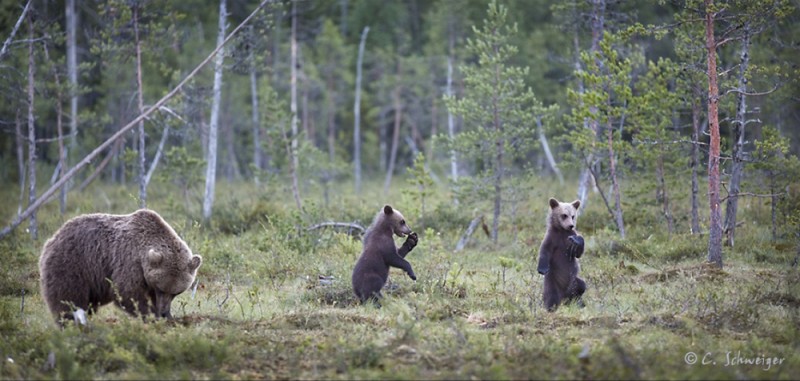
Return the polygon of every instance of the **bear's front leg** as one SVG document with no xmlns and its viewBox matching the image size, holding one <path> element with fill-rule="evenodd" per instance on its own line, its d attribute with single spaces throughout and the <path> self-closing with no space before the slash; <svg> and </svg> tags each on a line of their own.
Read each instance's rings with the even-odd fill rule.
<svg viewBox="0 0 800 381">
<path fill-rule="evenodd" d="M 418 243 L 418 238 L 417 233 L 413 232 L 408 235 L 406 240 L 398 250 L 398 254 L 399 254 L 401 258 L 405 258 L 406 255 L 414 248 L 415 248 Z"/>
<path fill-rule="evenodd" d="M 567 249 L 567 253 L 570 257 L 575 258 L 580 258 L 584 252 L 584 240 L 582 236 L 579 235 L 569 236 L 568 239 L 569 243 Z"/>
<path fill-rule="evenodd" d="M 537 270 L 539 274 L 545 275 L 549 272 L 550 268 L 550 254 L 548 250 L 543 246 L 540 249 Z"/>
<path fill-rule="evenodd" d="M 398 255 L 390 255 L 386 262 L 390 266 L 404 270 L 408 275 L 411 279 L 416 281 L 416 276 L 410 263 L 403 258 Z"/>
</svg>

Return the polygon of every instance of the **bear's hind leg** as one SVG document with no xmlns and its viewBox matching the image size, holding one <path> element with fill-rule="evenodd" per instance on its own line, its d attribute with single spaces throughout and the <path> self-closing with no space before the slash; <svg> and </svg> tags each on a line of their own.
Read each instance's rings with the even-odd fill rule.
<svg viewBox="0 0 800 381">
<path fill-rule="evenodd" d="M 586 290 L 586 283 L 580 278 L 576 277 L 570 286 L 568 298 L 569 302 L 574 302 L 581 308 L 585 307 L 585 303 L 583 302 L 582 297 Z"/>
<path fill-rule="evenodd" d="M 550 284 L 546 277 L 543 289 L 543 300 L 544 304 L 548 311 L 552 312 L 556 310 L 562 299 L 560 294 L 557 288 Z"/>
<path fill-rule="evenodd" d="M 382 298 L 381 290 L 385 282 L 383 280 L 378 274 L 374 274 L 372 275 L 368 275 L 364 277 L 356 292 L 360 299 L 362 304 L 366 303 L 368 301 L 372 301 L 379 308 L 381 303 L 377 302 Z"/>
</svg>

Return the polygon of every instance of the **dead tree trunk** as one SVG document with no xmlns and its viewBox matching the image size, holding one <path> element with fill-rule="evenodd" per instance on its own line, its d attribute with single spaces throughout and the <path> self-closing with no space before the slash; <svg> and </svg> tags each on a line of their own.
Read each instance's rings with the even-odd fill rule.
<svg viewBox="0 0 800 381">
<path fill-rule="evenodd" d="M 453 97 L 452 80 L 453 82 L 453 63 L 454 37 L 451 30 L 449 41 L 449 53 L 447 59 L 447 78 L 446 93 L 448 97 Z M 451 169 L 451 175 L 452 181 L 456 182 L 458 179 L 458 163 L 455 149 L 451 149 L 450 153 Z M 450 140 L 454 142 L 455 136 L 455 122 L 453 113 L 448 109 L 448 135 Z"/>
<path fill-rule="evenodd" d="M 63 121 L 63 97 L 60 78 L 57 69 L 53 66 L 53 74 L 56 87 L 56 122 L 57 138 L 59 154 L 58 169 L 57 174 L 59 177 L 63 177 L 67 170 L 67 152 L 64 146 Z M 60 193 L 59 202 L 59 210 L 61 215 L 63 216 L 66 210 L 66 202 L 67 188 L 62 186 Z M 50 61 L 49 50 L 46 43 L 43 43 L 43 49 L 45 58 L 48 62 Z"/>
<path fill-rule="evenodd" d="M 76 152 L 76 144 L 78 117 L 77 113 L 78 107 L 78 87 L 76 42 L 77 16 L 75 8 L 75 0 L 66 0 L 66 28 L 67 69 L 70 86 L 70 148 L 70 152 Z"/>
<path fill-rule="evenodd" d="M 621 191 L 620 189 L 616 171 L 616 162 L 613 147 L 613 129 L 609 120 L 609 122 L 606 129 L 607 143 L 609 159 L 609 174 L 612 182 L 612 186 L 615 205 L 615 221 L 621 236 L 624 239 L 626 235 L 623 217 L 623 212 L 621 204 Z"/>
<path fill-rule="evenodd" d="M 692 140 L 690 157 L 691 175 L 691 234 L 701 234 L 699 223 L 699 203 L 698 199 L 699 187 L 698 175 L 699 159 L 700 114 L 700 105 L 699 94 L 695 94 L 692 101 Z"/>
<path fill-rule="evenodd" d="M 219 113 L 221 100 L 222 81 L 222 77 L 224 54 L 224 48 L 223 43 L 225 36 L 227 11 L 226 8 L 226 0 L 220 0 L 219 23 L 217 45 L 219 49 L 215 59 L 213 90 L 213 97 L 209 130 L 208 149 L 205 192 L 203 206 L 203 218 L 206 223 L 210 221 L 214 199 L 216 176 Z"/>
<path fill-rule="evenodd" d="M 720 151 L 720 138 L 718 114 L 718 107 L 719 97 L 716 56 L 717 43 L 714 34 L 715 13 L 713 11 L 713 0 L 705 0 L 705 30 L 707 58 L 708 90 L 708 115 L 710 138 L 708 172 L 708 195 L 710 212 L 709 227 L 708 261 L 713 263 L 719 267 L 723 268 L 722 251 L 722 231 L 720 205 L 720 182 L 719 173 Z"/>
<path fill-rule="evenodd" d="M 494 129 L 496 138 L 495 142 L 494 189 L 494 203 L 492 233 L 492 242 L 496 245 L 498 240 L 499 222 L 502 204 L 502 182 L 504 171 L 504 154 L 505 142 L 503 136 L 503 124 L 500 118 L 500 96 L 499 89 L 501 85 L 500 80 L 500 68 L 496 66 L 493 81 L 493 86 L 494 94 L 492 94 L 493 129 Z M 499 54 L 499 47 L 495 43 L 494 50 L 494 54 Z"/>
<path fill-rule="evenodd" d="M 366 39 L 369 29 L 368 25 L 362 32 L 357 61 L 356 83 L 354 109 L 354 165 L 355 191 L 358 196 L 361 190 L 361 158 L 360 115 L 361 79 L 362 81 L 362 67 L 364 51 Z"/>
<path fill-rule="evenodd" d="M 291 98 L 290 110 L 291 114 L 291 153 L 290 151 L 292 165 L 290 165 L 292 181 L 292 188 L 293 194 L 298 210 L 302 211 L 302 204 L 299 192 L 298 177 L 299 166 L 298 149 L 298 142 L 297 138 L 298 134 L 297 99 L 297 48 L 296 31 L 297 27 L 296 0 L 292 0 L 291 45 L 291 55 L 290 60 L 291 68 L 290 72 Z"/>
<path fill-rule="evenodd" d="M 139 123 L 138 130 L 138 169 L 139 191 L 139 208 L 146 208 L 147 190 L 145 160 L 146 154 L 144 119 Z M 136 60 L 137 93 L 138 111 L 140 114 L 144 112 L 142 74 L 141 59 L 141 44 L 139 32 L 139 5 L 133 5 L 133 21 L 135 42 Z"/>
<path fill-rule="evenodd" d="M 400 93 L 401 89 L 398 85 L 392 93 L 394 113 L 394 119 L 392 143 L 383 191 L 384 196 L 388 195 L 388 193 L 391 183 L 394 170 L 399 142 L 400 131 L 402 116 L 402 107 L 400 99 Z M 398 76 L 400 71 L 398 63 Z"/>
<path fill-rule="evenodd" d="M 724 228 L 724 232 L 727 236 L 727 243 L 730 247 L 734 246 L 738 200 L 745 161 L 744 144 L 747 108 L 746 104 L 747 90 L 747 73 L 749 65 L 749 53 L 750 37 L 749 24 L 745 22 L 742 41 L 741 62 L 739 69 L 738 100 L 736 119 L 732 124 L 733 143 L 732 148 L 732 159 L 733 163 L 731 173 L 728 190 L 729 194 L 726 203 L 726 208 Z"/>
<path fill-rule="evenodd" d="M 28 112 L 27 116 L 28 122 L 28 176 L 29 184 L 28 205 L 29 209 L 36 201 L 36 158 L 37 158 L 34 113 L 34 74 L 35 70 L 34 53 L 34 30 L 32 12 L 28 12 L 28 27 L 29 31 L 28 36 L 29 39 L 28 44 L 28 84 L 27 88 Z M 29 231 L 33 240 L 38 239 L 38 227 L 36 213 L 32 213 L 29 222 Z"/>
<path fill-rule="evenodd" d="M 22 122 L 20 118 L 20 110 L 18 109 L 15 116 L 16 138 L 16 149 L 18 164 L 18 168 L 20 191 L 19 201 L 17 215 L 21 214 L 23 210 L 25 190 L 25 186 L 27 173 L 25 161 L 24 150 L 25 139 L 22 133 Z"/>
<path fill-rule="evenodd" d="M 254 51 L 254 46 L 251 46 L 249 54 L 250 67 L 249 69 L 252 111 L 253 145 L 253 174 L 255 185 L 260 185 L 260 171 L 262 170 L 261 155 L 261 149 L 260 132 L 261 134 L 260 123 L 258 93 L 258 80 L 256 68 L 256 63 Z M 254 45 L 255 36 L 254 29 L 251 25 L 249 29 L 251 42 Z"/>
<path fill-rule="evenodd" d="M 668 233 L 670 236 L 674 231 L 674 223 L 669 204 L 669 199 L 666 186 L 664 167 L 663 149 L 661 143 L 658 146 L 659 153 L 657 159 L 656 167 L 657 193 L 656 198 L 662 205 L 662 212 L 667 223 Z"/>
<path fill-rule="evenodd" d="M 559 183 L 563 185 L 564 182 L 563 177 L 559 169 L 550 149 L 548 142 L 543 130 L 543 124 L 542 126 L 541 116 L 537 116 L 536 121 L 539 137 L 539 139 L 546 157 L 549 165 L 554 174 L 558 177 Z"/>
</svg>

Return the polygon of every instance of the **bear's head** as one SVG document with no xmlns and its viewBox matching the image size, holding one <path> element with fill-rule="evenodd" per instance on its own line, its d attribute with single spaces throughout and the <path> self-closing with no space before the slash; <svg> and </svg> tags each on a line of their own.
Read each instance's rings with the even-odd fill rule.
<svg viewBox="0 0 800 381">
<path fill-rule="evenodd" d="M 195 279 L 197 270 L 203 262 L 200 255 L 194 255 L 185 243 L 179 241 L 173 247 L 161 246 L 149 249 L 142 263 L 146 283 L 150 286 L 155 298 L 154 302 L 155 316 L 160 317 L 171 318 L 170 308 L 172 300 L 178 295 L 190 288 Z"/>
<path fill-rule="evenodd" d="M 580 206 L 580 200 L 576 200 L 571 203 L 563 203 L 554 198 L 550 198 L 549 202 L 551 209 L 548 223 L 552 228 L 561 229 L 567 231 L 571 231 L 575 230 L 577 220 L 577 211 Z"/>
<path fill-rule="evenodd" d="M 401 237 L 404 237 L 412 232 L 411 228 L 408 226 L 404 217 L 399 211 L 394 209 L 389 205 L 385 205 L 383 209 L 383 214 L 382 218 L 383 224 L 388 225 L 393 233 Z"/>
</svg>

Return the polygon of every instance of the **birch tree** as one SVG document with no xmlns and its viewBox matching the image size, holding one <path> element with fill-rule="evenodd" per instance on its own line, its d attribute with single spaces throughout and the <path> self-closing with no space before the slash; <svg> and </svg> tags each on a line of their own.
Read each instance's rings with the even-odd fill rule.
<svg viewBox="0 0 800 381">
<path fill-rule="evenodd" d="M 360 121 L 362 65 L 365 46 L 367 35 L 369 31 L 368 26 L 363 29 L 360 41 L 356 69 L 354 112 L 354 165 L 355 191 L 358 196 L 361 191 L 361 144 Z"/>
<path fill-rule="evenodd" d="M 298 134 L 297 97 L 297 39 L 296 35 L 297 31 L 297 11 L 296 0 L 292 0 L 291 36 L 290 69 L 291 103 L 290 102 L 291 124 L 291 142 L 290 153 L 291 161 L 290 168 L 292 180 L 292 190 L 295 202 L 298 210 L 302 210 L 302 204 L 299 192 L 298 177 L 299 166 L 298 153 Z"/>
<path fill-rule="evenodd" d="M 224 58 L 224 42 L 227 25 L 226 21 L 227 15 L 226 4 L 226 0 L 220 0 L 218 33 L 217 44 L 218 50 L 215 57 L 213 91 L 213 96 L 209 126 L 209 133 L 208 144 L 205 192 L 203 202 L 203 218 L 206 223 L 210 221 L 214 199 L 216 176 L 219 113 L 221 100 L 222 81 L 222 77 Z"/>
<path fill-rule="evenodd" d="M 33 10 L 33 5 L 31 5 L 31 10 L 28 14 L 28 60 L 27 83 L 27 99 L 28 107 L 27 112 L 28 134 L 28 178 L 29 182 L 28 197 L 28 208 L 36 202 L 36 162 L 37 156 L 34 111 L 34 101 L 35 93 L 34 89 L 35 71 L 34 48 L 34 33 Z M 35 212 L 30 216 L 29 223 L 29 231 L 32 239 L 36 240 L 38 237 L 38 231 L 37 216 Z"/>
</svg>

